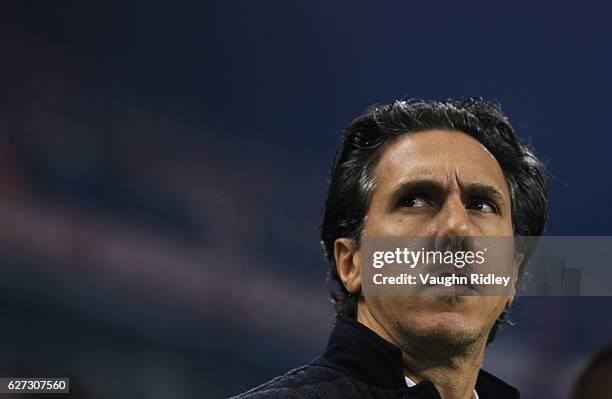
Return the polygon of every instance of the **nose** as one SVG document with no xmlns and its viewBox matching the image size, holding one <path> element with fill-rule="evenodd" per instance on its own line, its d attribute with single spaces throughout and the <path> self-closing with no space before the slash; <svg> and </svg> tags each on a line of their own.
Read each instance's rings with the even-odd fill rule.
<svg viewBox="0 0 612 399">
<path fill-rule="evenodd" d="M 450 251 L 454 252 L 470 250 L 473 245 L 471 236 L 472 230 L 468 212 L 460 197 L 458 195 L 448 197 L 442 206 L 435 220 L 436 222 L 437 233 L 435 239 L 435 249 L 441 251 Z M 464 272 L 470 269 L 472 265 L 468 265 L 468 268 Z M 462 269 L 464 265 L 456 268 Z M 449 268 L 455 272 L 455 268 Z"/>
<path fill-rule="evenodd" d="M 441 237 L 463 237 L 471 235 L 471 226 L 467 210 L 459 197 L 453 197 L 455 196 L 447 198 L 437 216 L 436 221 L 436 236 Z"/>
</svg>

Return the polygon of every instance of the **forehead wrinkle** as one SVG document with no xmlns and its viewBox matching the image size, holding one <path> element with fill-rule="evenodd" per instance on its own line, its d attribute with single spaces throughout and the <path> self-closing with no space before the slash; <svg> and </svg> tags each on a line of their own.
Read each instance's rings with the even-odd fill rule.
<svg viewBox="0 0 612 399">
<path fill-rule="evenodd" d="M 442 188 L 447 189 L 448 185 L 448 178 L 446 173 L 437 173 L 430 168 L 426 168 L 419 165 L 409 167 L 408 169 L 390 168 L 399 174 L 393 179 L 387 179 L 386 178 L 390 193 L 400 187 L 415 181 L 424 180 L 434 181 L 439 184 Z M 377 179 L 382 175 L 377 169 L 375 172 L 375 178 L 377 181 L 377 187 L 380 187 L 380 181 Z"/>
<path fill-rule="evenodd" d="M 469 191 L 472 188 L 469 186 L 478 186 L 479 188 L 490 189 L 496 197 L 505 204 L 509 202 L 509 190 L 506 182 L 504 177 L 503 182 L 505 186 L 501 187 L 493 180 L 489 179 L 480 179 L 476 181 L 469 181 L 463 182 L 459 175 L 459 171 L 455 169 L 454 179 L 459 187 L 461 193 Z"/>
<path fill-rule="evenodd" d="M 396 187 L 406 180 L 414 180 L 420 178 L 438 181 L 447 188 L 453 182 L 460 187 L 466 185 L 477 183 L 490 185 L 494 187 L 508 200 L 510 194 L 504 174 L 498 161 L 484 145 L 474 138 L 460 131 L 433 131 L 414 132 L 391 144 L 383 153 L 374 171 L 374 177 L 379 188 L 382 180 L 386 180 L 387 186 Z M 424 143 L 423 138 L 428 137 L 434 137 L 433 142 L 439 141 L 439 135 L 451 133 L 449 137 L 445 139 L 447 144 L 449 139 L 454 142 L 460 139 L 467 139 L 477 146 L 485 158 L 478 161 L 479 166 L 491 160 L 494 171 L 486 167 L 481 171 L 473 170 L 475 160 L 469 161 L 470 165 L 463 173 L 459 172 L 459 165 L 449 159 L 439 159 L 434 163 L 425 161 L 426 165 L 418 164 L 412 164 L 409 160 L 414 156 L 423 155 L 423 148 L 429 154 L 434 143 Z M 461 175 L 467 174 L 478 178 L 462 181 Z M 498 177 L 502 179 L 502 188 L 497 183 Z M 498 168 L 501 176 L 496 176 Z M 406 140 L 413 141 L 409 145 Z M 421 149 L 416 149 L 421 146 L 426 146 Z M 435 157 L 436 150 L 431 155 Z M 390 180 L 384 177 L 393 177 Z"/>
</svg>

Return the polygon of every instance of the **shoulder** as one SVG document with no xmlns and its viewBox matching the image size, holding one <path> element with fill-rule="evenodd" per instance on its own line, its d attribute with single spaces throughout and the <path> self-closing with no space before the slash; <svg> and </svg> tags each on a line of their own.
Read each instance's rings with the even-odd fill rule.
<svg viewBox="0 0 612 399">
<path fill-rule="evenodd" d="M 248 391 L 233 397 L 229 399 L 247 399 L 302 398 L 306 399 L 315 398 L 325 398 L 346 397 L 347 390 L 355 389 L 354 385 L 354 381 L 347 381 L 347 377 L 343 374 L 330 368 L 316 365 L 307 365 L 292 370 Z"/>
</svg>

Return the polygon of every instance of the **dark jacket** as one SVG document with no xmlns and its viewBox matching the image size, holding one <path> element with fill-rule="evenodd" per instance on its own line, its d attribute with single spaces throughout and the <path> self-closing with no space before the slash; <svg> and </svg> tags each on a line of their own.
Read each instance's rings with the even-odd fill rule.
<svg viewBox="0 0 612 399">
<path fill-rule="evenodd" d="M 407 387 L 403 371 L 401 350 L 385 340 L 364 325 L 352 320 L 344 319 L 338 321 L 330 337 L 327 349 L 321 357 L 315 359 L 308 365 L 300 367 L 233 398 L 239 399 L 300 398 L 308 399 L 313 398 L 333 399 L 338 398 L 367 398 L 390 399 L 399 398 L 412 399 L 441 398 L 431 381 L 424 380 L 413 387 Z M 519 398 L 519 392 L 513 387 L 481 369 L 477 378 L 476 389 L 480 399 L 500 399 Z"/>
</svg>

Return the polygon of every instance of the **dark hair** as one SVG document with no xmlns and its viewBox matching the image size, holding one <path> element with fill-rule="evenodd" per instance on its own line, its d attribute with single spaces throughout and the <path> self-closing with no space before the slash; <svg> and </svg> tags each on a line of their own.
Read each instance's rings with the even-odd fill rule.
<svg viewBox="0 0 612 399">
<path fill-rule="evenodd" d="M 350 237 L 359 245 L 363 224 L 375 186 L 374 171 L 383 152 L 395 139 L 408 133 L 433 129 L 461 131 L 476 139 L 488 149 L 500 164 L 510 190 L 513 232 L 515 236 L 538 236 L 542 234 L 547 218 L 547 185 L 544 166 L 527 146 L 521 143 L 499 105 L 475 97 L 461 100 L 429 101 L 397 101 L 392 104 L 371 106 L 347 127 L 337 148 L 332 167 L 321 230 L 321 238 L 326 257 L 331 264 L 330 277 L 339 284 L 339 290 L 332 292 L 337 317 L 356 318 L 358 294 L 348 294 L 338 276 L 334 258 L 334 241 L 341 237 Z M 493 338 L 500 325 L 508 323 L 506 308 L 494 325 L 489 336 L 489 342 Z M 530 253 L 526 253 L 522 265 L 526 264 Z"/>
</svg>

